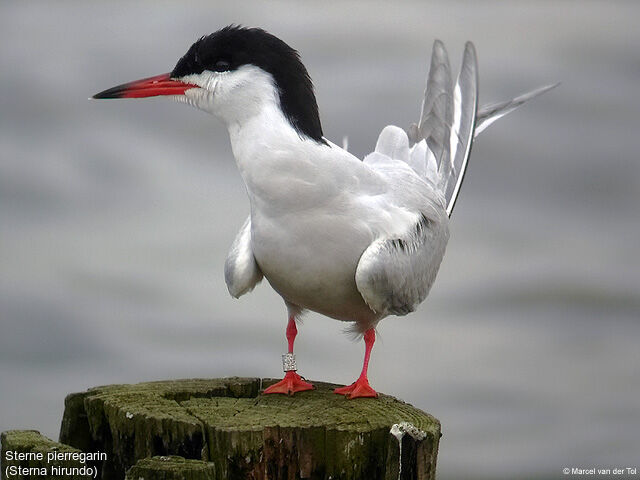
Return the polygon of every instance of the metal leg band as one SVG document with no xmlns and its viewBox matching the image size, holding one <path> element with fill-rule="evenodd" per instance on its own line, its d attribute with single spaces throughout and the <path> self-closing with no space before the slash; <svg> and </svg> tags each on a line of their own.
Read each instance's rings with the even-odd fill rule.
<svg viewBox="0 0 640 480">
<path fill-rule="evenodd" d="M 283 355 L 282 354 L 283 367 L 283 371 L 286 372 L 291 371 L 295 371 L 297 370 L 297 366 L 295 356 L 293 353 L 288 353 Z"/>
</svg>

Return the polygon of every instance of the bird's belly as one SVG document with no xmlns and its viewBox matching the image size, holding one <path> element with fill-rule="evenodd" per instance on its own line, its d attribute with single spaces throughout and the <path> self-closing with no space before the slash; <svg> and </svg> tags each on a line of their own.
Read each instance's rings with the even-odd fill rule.
<svg viewBox="0 0 640 480">
<path fill-rule="evenodd" d="M 252 242 L 254 255 L 264 275 L 275 290 L 287 301 L 293 304 L 340 320 L 370 323 L 377 317 L 366 304 L 356 287 L 355 274 L 360 257 L 372 241 L 366 232 L 357 232 L 346 225 L 342 226 L 333 221 L 327 223 L 320 221 L 310 222 L 304 219 L 294 218 L 275 221 L 264 220 L 252 221 Z"/>
</svg>

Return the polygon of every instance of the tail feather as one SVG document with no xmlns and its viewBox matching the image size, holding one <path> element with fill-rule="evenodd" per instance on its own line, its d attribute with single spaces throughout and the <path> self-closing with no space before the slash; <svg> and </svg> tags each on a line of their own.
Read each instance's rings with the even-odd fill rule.
<svg viewBox="0 0 640 480">
<path fill-rule="evenodd" d="M 545 86 L 526 93 L 508 101 L 486 105 L 479 109 L 477 116 L 477 122 L 474 137 L 478 135 L 494 122 L 504 116 L 513 111 L 528 101 L 560 85 L 559 82 L 554 84 Z"/>
</svg>

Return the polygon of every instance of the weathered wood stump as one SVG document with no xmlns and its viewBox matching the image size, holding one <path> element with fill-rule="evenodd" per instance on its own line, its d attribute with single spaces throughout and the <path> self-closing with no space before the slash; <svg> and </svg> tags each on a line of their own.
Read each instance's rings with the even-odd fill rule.
<svg viewBox="0 0 640 480">
<path fill-rule="evenodd" d="M 72 459 L 64 460 L 52 458 L 61 454 L 81 454 L 80 450 L 53 441 L 43 436 L 39 432 L 32 430 L 12 431 L 2 432 L 1 439 L 2 447 L 1 451 L 2 467 L 0 478 L 10 480 L 29 480 L 37 478 L 77 480 L 87 480 L 93 477 L 86 467 L 81 461 Z"/>
<path fill-rule="evenodd" d="M 207 380 L 184 380 L 98 387 L 82 393 L 71 394 L 66 399 L 60 442 L 84 452 L 106 452 L 108 460 L 96 463 L 100 478 L 109 479 L 222 479 L 394 479 L 434 479 L 441 424 L 435 418 L 395 398 L 381 394 L 379 398 L 348 400 L 332 393 L 333 385 L 316 382 L 317 390 L 299 393 L 292 397 L 277 395 L 261 395 L 260 391 L 276 381 L 256 378 L 228 378 Z"/>
</svg>

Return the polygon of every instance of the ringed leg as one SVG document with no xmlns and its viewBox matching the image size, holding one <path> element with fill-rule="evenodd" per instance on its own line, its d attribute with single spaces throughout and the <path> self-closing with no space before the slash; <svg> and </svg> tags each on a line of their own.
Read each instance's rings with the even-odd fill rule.
<svg viewBox="0 0 640 480">
<path fill-rule="evenodd" d="M 376 398 L 378 395 L 376 391 L 370 386 L 367 376 L 368 367 L 370 356 L 375 340 L 375 328 L 371 328 L 364 333 L 365 349 L 365 353 L 362 371 L 358 379 L 354 383 L 349 386 L 342 387 L 334 389 L 334 393 L 345 395 L 348 398 L 352 399 L 362 397 Z"/>
<path fill-rule="evenodd" d="M 313 385 L 303 380 L 301 376 L 296 373 L 295 358 L 293 355 L 294 342 L 297 334 L 297 329 L 294 315 L 290 313 L 288 324 L 286 330 L 286 337 L 288 341 L 288 353 L 283 360 L 285 364 L 285 377 L 280 381 L 264 390 L 263 394 L 272 394 L 276 393 L 283 394 L 292 395 L 300 391 L 311 390 L 315 388 Z M 290 367 L 286 366 L 287 361 L 291 361 L 294 365 Z M 286 368 L 292 368 L 289 370 Z"/>
</svg>

